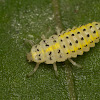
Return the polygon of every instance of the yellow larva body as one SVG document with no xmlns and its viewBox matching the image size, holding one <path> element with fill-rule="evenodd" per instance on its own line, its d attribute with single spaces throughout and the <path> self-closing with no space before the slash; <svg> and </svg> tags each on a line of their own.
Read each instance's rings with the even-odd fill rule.
<svg viewBox="0 0 100 100">
<path fill-rule="evenodd" d="M 54 64 L 55 62 L 59 62 L 64 61 L 69 58 L 76 57 L 78 56 L 76 55 L 82 55 L 84 51 L 85 52 L 89 51 L 90 47 L 94 47 L 95 45 L 95 43 L 99 42 L 100 36 L 100 23 L 96 22 L 92 22 L 94 23 L 90 23 L 86 25 L 81 26 L 77 28 L 71 30 L 67 30 L 65 33 L 57 35 L 53 35 L 48 39 L 42 40 L 39 45 L 37 45 L 33 46 L 31 50 L 32 60 L 33 61 L 37 63 L 41 63 L 44 62 L 47 64 Z"/>
</svg>

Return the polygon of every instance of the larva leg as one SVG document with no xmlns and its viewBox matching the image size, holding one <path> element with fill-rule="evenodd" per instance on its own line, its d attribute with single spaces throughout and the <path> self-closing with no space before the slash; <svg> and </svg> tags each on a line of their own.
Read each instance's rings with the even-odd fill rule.
<svg viewBox="0 0 100 100">
<path fill-rule="evenodd" d="M 34 71 L 35 73 L 38 68 L 40 63 L 37 63 L 35 67 L 32 72 L 31 72 L 26 76 L 29 77 L 34 74 Z"/>
<path fill-rule="evenodd" d="M 78 64 L 71 59 L 69 58 L 68 60 L 75 66 L 80 67 L 78 68 L 82 68 L 82 66 Z"/>
<path fill-rule="evenodd" d="M 53 65 L 55 72 L 56 76 L 58 76 L 57 66 L 55 62 Z"/>
<path fill-rule="evenodd" d="M 34 46 L 34 42 L 32 40 L 24 39 L 25 42 L 31 44 L 29 45 Z"/>
</svg>

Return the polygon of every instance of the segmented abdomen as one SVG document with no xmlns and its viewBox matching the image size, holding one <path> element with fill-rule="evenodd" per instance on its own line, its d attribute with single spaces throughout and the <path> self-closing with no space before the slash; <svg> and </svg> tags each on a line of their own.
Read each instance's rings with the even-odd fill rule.
<svg viewBox="0 0 100 100">
<path fill-rule="evenodd" d="M 89 51 L 90 47 L 94 47 L 95 45 L 95 43 L 99 42 L 100 34 L 100 23 L 95 22 L 91 23 L 90 23 L 84 26 L 84 25 L 80 27 L 70 30 L 68 30 L 64 33 L 62 33 L 58 35 L 54 35 L 52 36 L 48 39 L 42 40 L 39 45 L 32 47 L 31 51 L 33 59 L 36 62 L 44 62 L 48 64 L 52 64 L 57 61 L 58 62 L 64 61 L 68 58 L 75 57 L 77 57 L 77 55 L 82 55 L 84 51 L 85 52 Z"/>
</svg>

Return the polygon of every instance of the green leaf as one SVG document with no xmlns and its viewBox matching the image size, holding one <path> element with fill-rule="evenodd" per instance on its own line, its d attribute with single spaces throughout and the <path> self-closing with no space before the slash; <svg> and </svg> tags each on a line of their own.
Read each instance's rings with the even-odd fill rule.
<svg viewBox="0 0 100 100">
<path fill-rule="evenodd" d="M 58 15 L 60 15 L 60 19 L 56 20 L 54 16 L 56 12 L 54 11 L 56 3 L 50 0 L 0 0 L 0 75 L 1 73 L 0 78 L 1 79 L 0 86 L 0 100 L 71 100 L 100 100 L 100 42 L 93 48 L 91 48 L 89 52 L 83 54 L 83 55 L 73 59 L 76 62 L 83 66 L 83 68 L 81 69 L 77 68 L 67 61 L 66 60 L 66 64 L 61 63 L 57 63 L 59 75 L 58 79 L 55 76 L 54 70 L 52 65 L 42 64 L 40 66 L 33 76 L 29 78 L 26 78 L 26 75 L 31 71 L 32 71 L 35 66 L 35 62 L 29 63 L 26 59 L 26 54 L 30 51 L 31 47 L 27 46 L 24 40 L 26 39 L 31 40 L 33 40 L 35 44 L 39 43 L 42 35 L 45 35 L 46 37 L 47 38 L 55 33 L 57 24 L 58 22 L 58 27 L 59 27 L 65 30 L 68 28 L 72 28 L 72 27 L 86 24 L 95 21 L 99 22 L 100 20 L 100 0 L 59 0 L 57 6 L 58 4 L 58 8 L 56 10 L 60 11 Z M 70 81 L 71 79 L 72 85 L 68 84 L 68 80 Z"/>
</svg>

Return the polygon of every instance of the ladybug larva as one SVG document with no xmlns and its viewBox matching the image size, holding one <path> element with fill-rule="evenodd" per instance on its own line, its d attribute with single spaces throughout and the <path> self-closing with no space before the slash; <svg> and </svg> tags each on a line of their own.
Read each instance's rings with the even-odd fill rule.
<svg viewBox="0 0 100 100">
<path fill-rule="evenodd" d="M 100 36 L 100 23 L 96 22 L 92 22 L 94 23 L 90 23 L 86 25 L 81 26 L 77 28 L 72 28 L 72 30 L 68 29 L 64 32 L 61 32 L 61 33 L 57 35 L 53 35 L 48 39 L 44 39 L 40 41 L 39 45 L 34 45 L 31 50 L 30 53 L 27 54 L 27 58 L 29 61 L 29 62 L 33 61 L 36 62 L 36 65 L 34 69 L 28 76 L 32 75 L 37 69 L 39 66 L 39 64 L 45 62 L 47 64 L 53 64 L 53 65 L 56 75 L 58 74 L 57 71 L 56 61 L 57 62 L 61 62 L 67 60 L 67 59 L 74 65 L 81 67 L 81 66 L 75 63 L 71 58 L 76 57 L 78 56 L 76 55 L 82 55 L 84 51 L 85 52 L 89 51 L 90 47 L 94 47 L 95 45 L 95 43 L 99 42 Z"/>
</svg>

